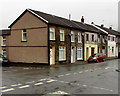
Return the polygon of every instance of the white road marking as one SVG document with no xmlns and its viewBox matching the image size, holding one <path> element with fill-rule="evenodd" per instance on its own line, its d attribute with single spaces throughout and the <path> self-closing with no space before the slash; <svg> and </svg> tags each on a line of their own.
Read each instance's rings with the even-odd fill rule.
<svg viewBox="0 0 120 96">
<path fill-rule="evenodd" d="M 15 85 L 10 85 L 13 87 L 18 86 L 23 84 L 13 84 Z"/>
<path fill-rule="evenodd" d="M 50 79 L 52 80 L 46 81 L 46 82 L 50 83 L 51 82 L 58 81 L 56 80 Z"/>
<path fill-rule="evenodd" d="M 8 88 L 5 86 L 1 87 L 0 88 L 1 89 Z"/>
<path fill-rule="evenodd" d="M 113 92 L 114 91 L 106 88 L 103 88 L 95 86 L 90 86 L 83 84 L 85 85 L 77 83 L 76 84 L 64 81 L 60 81 L 58 82 L 64 83 L 68 83 L 73 84 L 78 86 L 82 85 L 80 86 L 87 87 L 94 88 L 104 90 Z"/>
<path fill-rule="evenodd" d="M 110 91 L 112 92 L 113 90 L 108 89 L 99 87 L 94 86 L 90 86 L 90 87 L 103 90 Z"/>
<path fill-rule="evenodd" d="M 30 85 L 27 85 L 23 86 L 18 87 L 20 88 L 25 88 L 30 87 Z"/>
<path fill-rule="evenodd" d="M 72 73 L 66 73 L 68 74 L 64 74 L 66 75 L 70 75 Z"/>
<path fill-rule="evenodd" d="M 41 80 L 37 80 L 40 81 L 44 81 L 48 79 L 39 79 Z"/>
<path fill-rule="evenodd" d="M 75 72 L 72 74 L 76 75 L 78 73 Z"/>
<path fill-rule="evenodd" d="M 10 88 L 10 89 L 1 90 L 1 92 L 6 92 L 16 90 L 14 88 Z"/>
<path fill-rule="evenodd" d="M 31 82 L 25 82 L 28 84 L 36 82 L 34 81 L 29 81 Z"/>
<path fill-rule="evenodd" d="M 69 94 L 69 93 L 62 91 L 55 91 L 57 92 L 47 93 L 50 94 Z"/>
<path fill-rule="evenodd" d="M 63 75 L 58 75 L 58 77 L 61 77 L 65 75 Z"/>
<path fill-rule="evenodd" d="M 85 70 L 85 72 L 88 72 L 90 70 Z"/>
<path fill-rule="evenodd" d="M 87 87 L 87 85 L 83 85 L 81 86 Z"/>
<path fill-rule="evenodd" d="M 42 85 L 44 83 L 41 82 L 39 83 L 33 84 L 36 85 Z"/>
<path fill-rule="evenodd" d="M 78 73 L 83 73 L 83 71 L 81 71 Z"/>
<path fill-rule="evenodd" d="M 113 67 L 107 67 L 104 69 L 108 69 Z"/>
</svg>

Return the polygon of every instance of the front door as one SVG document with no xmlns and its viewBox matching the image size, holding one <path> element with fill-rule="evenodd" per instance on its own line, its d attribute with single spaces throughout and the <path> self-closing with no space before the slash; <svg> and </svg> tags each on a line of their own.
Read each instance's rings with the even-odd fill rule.
<svg viewBox="0 0 120 96">
<path fill-rule="evenodd" d="M 76 47 L 71 47 L 71 63 L 77 62 L 76 61 Z"/>
<path fill-rule="evenodd" d="M 86 59 L 87 61 L 89 54 L 89 50 L 87 46 L 86 51 Z"/>
<path fill-rule="evenodd" d="M 55 63 L 55 52 L 54 47 L 51 47 L 50 50 L 50 65 L 56 64 Z"/>
<path fill-rule="evenodd" d="M 91 55 L 94 54 L 94 48 L 91 48 Z"/>
</svg>

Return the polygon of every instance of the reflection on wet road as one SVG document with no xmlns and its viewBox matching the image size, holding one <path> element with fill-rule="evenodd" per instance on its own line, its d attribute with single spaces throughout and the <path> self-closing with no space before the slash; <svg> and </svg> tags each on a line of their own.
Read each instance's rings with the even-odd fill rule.
<svg viewBox="0 0 120 96">
<path fill-rule="evenodd" d="M 116 72 L 117 67 L 118 69 L 118 65 L 120 62 L 120 60 L 116 59 L 115 60 L 111 60 L 103 62 L 98 63 L 94 63 L 81 65 L 77 64 L 59 65 L 48 67 L 49 66 L 31 67 L 4 67 L 3 70 L 2 85 L 0 88 L 1 89 L 3 94 L 47 94 L 44 96 L 51 94 L 117 94 L 118 92 L 118 72 Z"/>
</svg>

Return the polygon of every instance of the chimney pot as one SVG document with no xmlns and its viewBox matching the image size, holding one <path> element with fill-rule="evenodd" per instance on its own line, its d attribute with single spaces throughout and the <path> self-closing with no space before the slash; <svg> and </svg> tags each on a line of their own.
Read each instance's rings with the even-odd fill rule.
<svg viewBox="0 0 120 96">
<path fill-rule="evenodd" d="M 102 25 L 101 23 L 101 27 L 104 27 L 103 23 Z"/>
<path fill-rule="evenodd" d="M 81 21 L 83 24 L 84 22 L 84 16 L 82 16 Z"/>
<path fill-rule="evenodd" d="M 112 27 L 109 27 L 110 30 L 112 30 Z"/>
<path fill-rule="evenodd" d="M 94 24 L 94 22 L 91 22 L 91 24 Z"/>
</svg>

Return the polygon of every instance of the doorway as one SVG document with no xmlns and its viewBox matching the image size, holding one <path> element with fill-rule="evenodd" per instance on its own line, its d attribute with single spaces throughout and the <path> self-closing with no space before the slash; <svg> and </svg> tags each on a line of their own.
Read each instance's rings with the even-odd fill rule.
<svg viewBox="0 0 120 96">
<path fill-rule="evenodd" d="M 56 64 L 55 63 L 55 47 L 51 47 L 50 50 L 50 65 Z"/>
<path fill-rule="evenodd" d="M 76 47 L 71 47 L 71 63 L 75 63 L 76 61 Z"/>
</svg>

